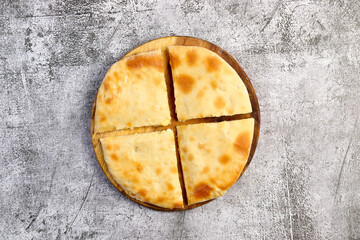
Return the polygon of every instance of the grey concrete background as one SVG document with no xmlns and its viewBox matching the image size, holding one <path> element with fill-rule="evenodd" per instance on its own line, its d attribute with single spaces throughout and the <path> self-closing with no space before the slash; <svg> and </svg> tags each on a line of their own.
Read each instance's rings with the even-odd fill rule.
<svg viewBox="0 0 360 240">
<path fill-rule="evenodd" d="M 0 5 L 0 180 L 0 238 L 5 239 L 227 239 L 360 239 L 360 102 L 360 2 L 356 0 L 302 1 L 275 0 L 237 1 L 166 1 L 124 0 L 120 1 L 58 0 L 1 0 Z M 141 206 L 126 199 L 111 185 L 102 172 L 94 156 L 89 131 L 91 106 L 96 92 L 108 67 L 131 49 L 149 40 L 168 35 L 190 35 L 208 40 L 222 47 L 235 57 L 250 77 L 258 95 L 262 114 L 262 125 L 259 145 L 251 165 L 239 182 L 223 197 L 204 206 L 190 211 L 173 213 L 158 212 Z"/>
</svg>

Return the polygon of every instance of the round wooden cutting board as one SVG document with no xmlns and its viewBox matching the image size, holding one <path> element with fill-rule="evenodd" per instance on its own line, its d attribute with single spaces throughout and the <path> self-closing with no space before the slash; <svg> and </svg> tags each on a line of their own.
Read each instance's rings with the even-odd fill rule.
<svg viewBox="0 0 360 240">
<path fill-rule="evenodd" d="M 221 48 L 207 41 L 193 37 L 177 36 L 171 36 L 169 37 L 165 37 L 153 40 L 135 48 L 125 55 L 124 57 L 126 57 L 140 53 L 160 49 L 164 50 L 169 46 L 175 45 L 192 46 L 197 46 L 206 48 L 216 53 L 226 61 L 230 66 L 234 68 L 245 84 L 249 94 L 253 112 L 248 116 L 244 116 L 244 118 L 253 117 L 255 121 L 255 125 L 253 139 L 248 160 L 239 178 L 240 178 L 252 160 L 258 142 L 260 127 L 260 113 L 258 101 L 256 94 L 250 80 L 244 71 L 233 57 Z M 128 195 L 115 180 L 108 169 L 103 156 L 101 145 L 99 139 L 105 136 L 103 133 L 94 133 L 95 114 L 96 104 L 96 95 L 95 97 L 91 117 L 91 133 L 93 146 L 96 157 L 105 175 L 116 188 L 127 197 L 133 201 L 150 208 L 166 211 L 178 211 L 191 209 L 205 204 L 213 200 L 207 201 L 187 206 L 187 203 L 184 209 L 172 209 L 162 208 L 148 203 L 142 202 Z M 146 131 L 162 130 L 159 127 L 146 127 Z M 137 133 L 137 129 L 126 130 L 127 134 L 132 134 Z M 164 74 L 171 75 L 167 69 Z M 116 137 L 116 132 L 112 135 Z M 109 134 L 105 135 L 109 137 Z"/>
</svg>

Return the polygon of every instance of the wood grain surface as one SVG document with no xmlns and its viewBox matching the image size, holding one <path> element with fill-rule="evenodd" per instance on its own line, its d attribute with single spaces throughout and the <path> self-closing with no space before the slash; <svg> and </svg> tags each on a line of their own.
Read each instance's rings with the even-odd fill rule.
<svg viewBox="0 0 360 240">
<path fill-rule="evenodd" d="M 255 121 L 255 125 L 253 139 L 248 160 L 239 178 L 240 178 L 249 165 L 254 155 L 258 141 L 260 128 L 260 110 L 256 94 L 250 80 L 244 71 L 233 57 L 225 51 L 216 45 L 204 40 L 192 37 L 180 36 L 171 36 L 153 40 L 135 48 L 125 55 L 123 58 L 139 53 L 158 49 L 162 49 L 163 59 L 163 63 L 165 67 L 165 77 L 168 91 L 169 105 L 172 119 L 170 126 L 154 126 L 140 127 L 132 129 L 126 129 L 100 133 L 94 133 L 96 101 L 96 96 L 93 104 L 91 118 L 91 133 L 93 146 L 96 157 L 103 171 L 112 184 L 123 194 L 131 200 L 149 208 L 166 211 L 178 211 L 191 209 L 205 204 L 213 200 L 207 201 L 190 205 L 187 204 L 186 194 L 182 174 L 181 162 L 179 158 L 179 153 L 176 145 L 177 152 L 179 175 L 181 186 L 183 191 L 184 203 L 185 208 L 166 209 L 144 202 L 142 202 L 128 195 L 115 180 L 108 169 L 103 156 L 101 145 L 99 139 L 104 137 L 117 136 L 156 131 L 160 131 L 171 128 L 174 132 L 177 144 L 177 135 L 176 126 L 181 125 L 186 125 L 207 122 L 216 122 L 243 119 L 253 117 Z M 225 60 L 228 64 L 234 68 L 246 85 L 250 98 L 253 112 L 250 114 L 241 114 L 232 116 L 216 117 L 189 120 L 184 122 L 179 122 L 176 117 L 172 81 L 171 70 L 169 64 L 169 57 L 167 47 L 174 45 L 197 46 L 206 48 L 216 53 Z"/>
</svg>

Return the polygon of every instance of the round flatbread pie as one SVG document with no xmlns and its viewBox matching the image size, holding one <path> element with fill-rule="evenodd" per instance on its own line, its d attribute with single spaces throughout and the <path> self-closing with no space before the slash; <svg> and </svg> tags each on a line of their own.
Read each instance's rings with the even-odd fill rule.
<svg viewBox="0 0 360 240">
<path fill-rule="evenodd" d="M 255 93 L 247 76 L 233 58 L 217 46 L 202 40 L 186 37 L 169 37 L 149 42 L 135 49 L 110 67 L 99 89 L 94 103 L 91 124 L 91 132 L 95 153 L 102 168 L 108 178 L 125 196 L 138 203 L 155 209 L 172 211 L 189 209 L 199 206 L 225 194 L 228 189 L 239 179 L 249 163 L 254 153 L 258 139 L 260 114 Z"/>
</svg>

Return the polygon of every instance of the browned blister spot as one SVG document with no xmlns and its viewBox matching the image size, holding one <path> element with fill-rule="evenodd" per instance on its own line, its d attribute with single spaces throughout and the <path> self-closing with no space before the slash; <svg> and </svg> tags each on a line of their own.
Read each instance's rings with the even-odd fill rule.
<svg viewBox="0 0 360 240">
<path fill-rule="evenodd" d="M 106 99 L 105 102 L 107 104 L 111 104 L 113 100 L 113 99 L 114 98 L 110 97 Z"/>
<path fill-rule="evenodd" d="M 216 80 L 215 82 L 214 80 L 210 82 L 211 86 L 213 90 L 216 90 L 218 86 Z"/>
<path fill-rule="evenodd" d="M 190 136 L 190 141 L 195 141 L 195 138 L 192 136 Z"/>
<path fill-rule="evenodd" d="M 132 178 L 132 180 L 133 183 L 138 183 L 139 181 L 140 180 L 136 177 Z"/>
<path fill-rule="evenodd" d="M 162 81 L 162 79 L 160 78 L 155 78 L 154 81 L 155 85 L 160 85 Z"/>
<path fill-rule="evenodd" d="M 210 178 L 210 182 L 215 185 L 216 185 L 216 180 L 214 178 Z"/>
<path fill-rule="evenodd" d="M 157 197 L 156 202 L 159 202 L 160 203 L 165 201 L 166 199 L 166 198 L 162 196 L 158 196 L 160 197 Z"/>
<path fill-rule="evenodd" d="M 109 143 L 106 147 L 106 148 L 109 152 L 112 148 L 112 145 L 110 144 Z"/>
<path fill-rule="evenodd" d="M 210 169 L 209 166 L 205 166 L 202 171 L 201 173 L 204 174 L 208 173 Z"/>
<path fill-rule="evenodd" d="M 229 155 L 225 154 L 224 154 L 218 158 L 218 161 L 222 164 L 227 164 L 231 159 Z"/>
<path fill-rule="evenodd" d="M 221 61 L 216 57 L 215 56 L 211 56 L 206 58 L 206 63 L 207 71 L 210 72 L 218 71 L 219 70 L 221 65 Z"/>
<path fill-rule="evenodd" d="M 144 189 L 140 189 L 138 192 L 140 196 L 145 197 L 146 196 L 148 191 Z"/>
<path fill-rule="evenodd" d="M 110 89 L 110 85 L 107 80 L 107 77 L 106 80 L 104 82 L 104 87 L 105 91 L 108 91 Z M 109 77 L 109 76 L 108 75 L 108 77 Z"/>
<path fill-rule="evenodd" d="M 183 203 L 181 202 L 175 202 L 174 204 L 174 208 L 182 208 L 183 207 Z"/>
<path fill-rule="evenodd" d="M 194 158 L 193 154 L 189 154 L 188 156 L 188 160 L 191 161 L 195 160 L 194 159 Z"/>
<path fill-rule="evenodd" d="M 202 151 L 208 153 L 212 152 L 211 151 L 209 148 L 208 149 L 206 144 L 198 144 L 198 148 Z"/>
<path fill-rule="evenodd" d="M 187 147 L 185 146 L 180 149 L 184 152 L 182 153 L 187 153 L 188 151 Z"/>
<path fill-rule="evenodd" d="M 166 183 L 167 187 L 169 191 L 175 190 L 174 189 L 174 187 L 171 183 L 167 182 Z"/>
<path fill-rule="evenodd" d="M 100 122 L 104 122 L 108 119 L 104 116 L 103 116 L 100 118 Z"/>
<path fill-rule="evenodd" d="M 132 57 L 131 57 L 127 60 L 126 64 L 129 69 L 133 69 L 146 68 L 152 67 L 158 70 L 159 71 L 163 71 L 163 66 L 162 59 L 160 55 L 136 55 Z"/>
<path fill-rule="evenodd" d="M 178 55 L 172 52 L 169 53 L 170 57 L 170 62 L 171 68 L 175 69 L 176 68 L 180 65 L 180 60 Z"/>
<path fill-rule="evenodd" d="M 160 175 L 162 170 L 160 168 L 156 168 L 156 174 L 159 175 Z"/>
<path fill-rule="evenodd" d="M 128 122 L 127 121 L 126 126 L 130 128 L 131 127 L 134 125 L 130 122 Z"/>
<path fill-rule="evenodd" d="M 205 150 L 206 148 L 206 144 L 198 144 L 198 148 L 201 150 Z"/>
<path fill-rule="evenodd" d="M 214 106 L 219 109 L 223 108 L 224 106 L 225 108 L 225 102 L 223 98 L 219 96 L 218 96 L 214 102 Z"/>
<path fill-rule="evenodd" d="M 118 80 L 120 77 L 119 73 L 116 71 L 115 70 L 113 74 L 114 78 L 114 79 Z"/>
<path fill-rule="evenodd" d="M 186 94 L 190 93 L 194 86 L 195 82 L 194 78 L 187 74 L 180 74 L 176 79 L 175 77 L 175 82 L 176 84 L 183 93 Z"/>
<path fill-rule="evenodd" d="M 208 185 L 205 183 L 200 183 L 195 186 L 193 194 L 195 198 L 202 199 L 209 197 L 213 188 L 212 188 Z"/>
<path fill-rule="evenodd" d="M 119 160 L 118 156 L 114 153 L 110 155 L 111 159 L 115 161 L 118 161 Z"/>
<path fill-rule="evenodd" d="M 251 136 L 249 132 L 243 132 L 239 134 L 235 140 L 235 141 L 233 144 L 234 147 L 236 152 L 244 156 L 246 156 L 249 154 L 249 150 L 251 143 Z"/>
<path fill-rule="evenodd" d="M 177 173 L 177 167 L 172 167 L 170 170 L 171 173 Z"/>
<path fill-rule="evenodd" d="M 197 52 L 193 49 L 189 50 L 188 50 L 186 54 L 186 57 L 187 63 L 190 67 L 191 66 L 196 64 L 199 58 Z"/>
<path fill-rule="evenodd" d="M 198 91 L 197 98 L 201 99 L 204 95 L 205 93 L 204 89 L 202 89 Z"/>
<path fill-rule="evenodd" d="M 137 163 L 136 166 L 136 170 L 140 173 L 142 173 L 143 169 L 143 166 L 139 163 Z"/>
<path fill-rule="evenodd" d="M 126 178 L 130 178 L 130 176 L 128 171 L 123 171 L 123 176 Z M 133 180 L 133 179 L 132 178 L 132 180 Z"/>
</svg>

